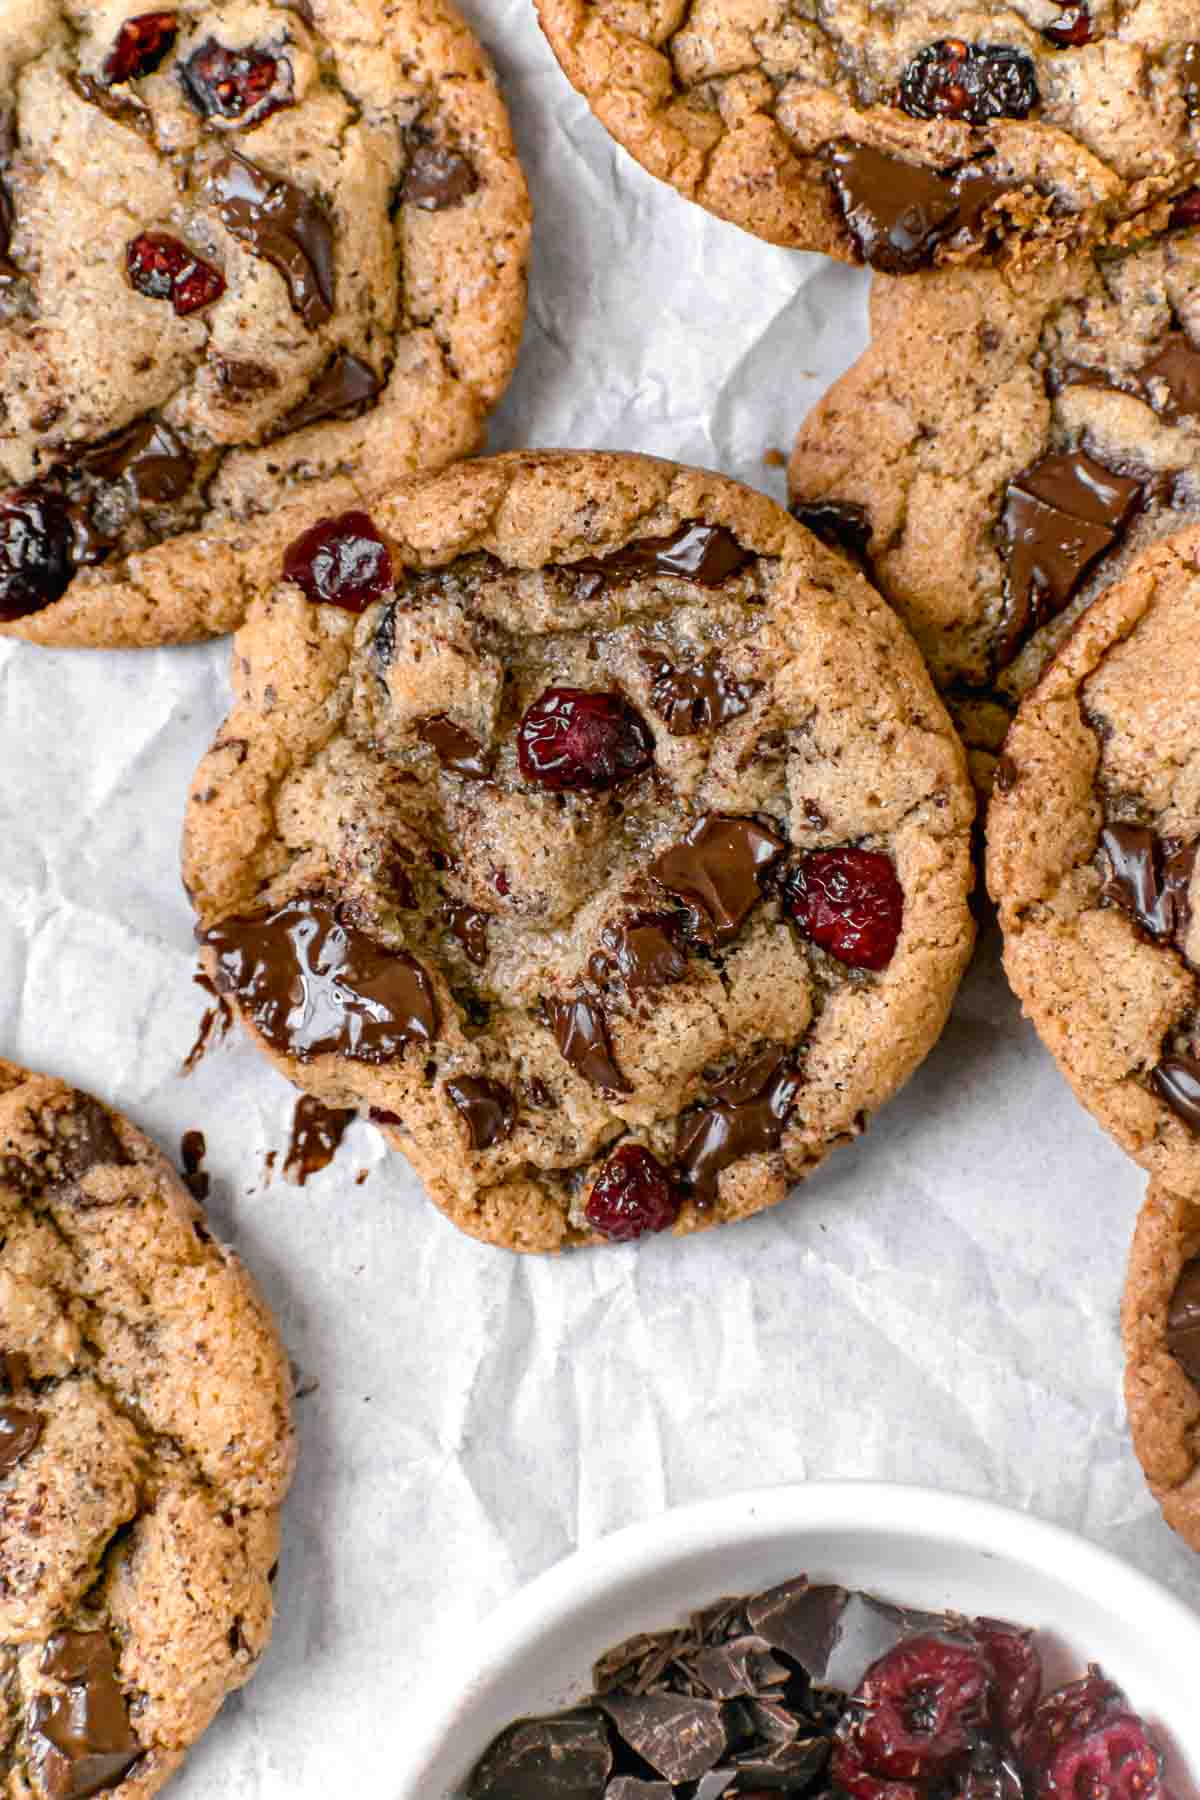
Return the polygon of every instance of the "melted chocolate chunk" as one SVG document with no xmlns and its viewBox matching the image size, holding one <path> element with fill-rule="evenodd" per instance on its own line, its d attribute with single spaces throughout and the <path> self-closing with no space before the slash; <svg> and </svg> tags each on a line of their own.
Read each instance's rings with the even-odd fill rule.
<svg viewBox="0 0 1200 1800">
<path fill-rule="evenodd" d="M 604 1719 L 594 1711 L 559 1717 L 521 1721 L 497 1736 L 472 1773 L 467 1789 L 469 1800 L 602 1800 L 606 1781 L 612 1767 L 612 1754 Z"/>
<path fill-rule="evenodd" d="M 872 527 L 867 507 L 854 502 L 831 500 L 811 503 L 796 502 L 791 508 L 794 518 L 828 547 L 842 550 L 863 566 L 867 566 Z"/>
<path fill-rule="evenodd" d="M 206 120 L 218 125 L 231 123 L 243 129 L 251 129 L 282 108 L 295 104 L 293 70 L 288 59 L 251 46 L 228 50 L 210 37 L 191 54 L 179 71 L 181 84 L 188 100 Z"/>
<path fill-rule="evenodd" d="M 608 1696 L 601 1703 L 625 1743 L 671 1784 L 698 1780 L 719 1761 L 728 1743 L 722 1706 L 713 1701 L 662 1694 L 624 1697 Z"/>
<path fill-rule="evenodd" d="M 24 1352 L 8 1351 L 0 1351 L 0 1390 L 14 1396 L 22 1393 L 28 1388 L 30 1379 L 30 1364 L 28 1356 Z"/>
<path fill-rule="evenodd" d="M 651 703 L 674 737 L 690 737 L 703 730 L 715 729 L 746 713 L 753 695 L 760 690 L 762 684 L 754 681 L 738 682 L 731 677 L 715 651 L 710 651 L 694 664 L 678 668 L 658 651 L 646 648 L 641 651 L 642 660 L 651 676 Z"/>
<path fill-rule="evenodd" d="M 486 780 L 491 774 L 491 757 L 474 737 L 444 714 L 427 717 L 417 723 L 417 734 L 435 753 L 443 769 L 467 779 Z"/>
<path fill-rule="evenodd" d="M 445 1091 L 465 1122 L 473 1149 L 479 1152 L 510 1136 L 516 1120 L 516 1107 L 511 1092 L 501 1084 L 487 1078 L 463 1076 L 445 1082 Z"/>
<path fill-rule="evenodd" d="M 678 1176 L 690 1189 L 697 1206 L 713 1204 L 718 1194 L 718 1177 L 723 1170 L 749 1154 L 776 1151 L 802 1084 L 800 1074 L 787 1063 L 787 1050 L 774 1047 L 750 1059 L 724 1081 L 713 1086 L 714 1101 L 682 1113 L 677 1126 L 676 1157 Z"/>
<path fill-rule="evenodd" d="M 1167 1347 L 1194 1385 L 1200 1387 L 1200 1258 L 1195 1258 L 1184 1265 L 1170 1302 L 1167 1323 Z"/>
<path fill-rule="evenodd" d="M 1137 383 L 1154 409 L 1171 423 L 1183 416 L 1200 416 L 1200 354 L 1182 331 L 1169 333 L 1164 349 L 1138 372 Z"/>
<path fill-rule="evenodd" d="M 1007 552 L 1007 613 L 996 656 L 1000 667 L 1012 661 L 1029 635 L 1065 609 L 1086 573 L 1123 535 L 1143 497 L 1143 483 L 1105 468 L 1082 449 L 1044 457 L 1016 477 L 1009 485 L 1001 529 Z"/>
<path fill-rule="evenodd" d="M 162 422 L 151 417 L 138 420 L 77 457 L 74 466 L 99 481 L 112 484 L 123 481 L 139 507 L 167 504 L 182 498 L 190 490 L 195 470 L 195 460 L 175 432 Z"/>
<path fill-rule="evenodd" d="M 276 430 L 279 436 L 306 428 L 325 419 L 345 415 L 364 402 L 374 400 L 382 390 L 383 384 L 372 368 L 353 354 L 341 351 L 314 384 L 303 401 L 282 420 Z"/>
<path fill-rule="evenodd" d="M 1200 116 L 1200 41 L 1184 46 L 1179 59 L 1179 72 L 1184 103 L 1189 117 Z"/>
<path fill-rule="evenodd" d="M 786 848 L 785 838 L 755 819 L 708 813 L 698 820 L 681 842 L 661 854 L 650 866 L 649 874 L 682 900 L 689 912 L 691 931 L 703 941 L 719 947 L 732 941 L 762 895 L 761 880 Z"/>
<path fill-rule="evenodd" d="M 670 575 L 683 578 L 710 589 L 717 589 L 754 559 L 755 553 L 742 547 L 727 528 L 689 521 L 668 535 L 634 540 L 601 558 L 588 557 L 570 565 L 573 570 L 602 577 L 626 574 Z"/>
<path fill-rule="evenodd" d="M 181 1135 L 180 1157 L 183 1182 L 197 1202 L 203 1203 L 208 1197 L 210 1189 L 210 1177 L 203 1167 L 207 1151 L 205 1135 L 200 1129 L 189 1129 Z"/>
<path fill-rule="evenodd" d="M 1107 872 L 1100 895 L 1126 911 L 1144 931 L 1157 939 L 1172 941 L 1183 950 L 1190 923 L 1189 892 L 1198 843 L 1183 844 L 1176 840 L 1161 840 L 1147 828 L 1120 823 L 1108 826 L 1101 832 L 1100 847 L 1107 861 Z"/>
<path fill-rule="evenodd" d="M 456 151 L 426 143 L 418 143 L 412 148 L 400 195 L 402 203 L 428 211 L 441 211 L 457 205 L 476 191 L 479 184 L 474 168 L 468 158 Z"/>
<path fill-rule="evenodd" d="M 262 364 L 215 356 L 209 359 L 218 384 L 225 396 L 236 402 L 242 402 L 263 392 L 271 391 L 278 387 L 280 381 L 274 371 Z"/>
<path fill-rule="evenodd" d="M 284 276 L 293 307 L 310 331 L 328 322 L 333 314 L 335 253 L 333 223 L 323 204 L 285 179 L 274 177 L 248 159 L 232 151 L 212 168 L 207 181 L 207 191 L 228 231 L 255 254 L 267 260 Z"/>
<path fill-rule="evenodd" d="M 1025 119 L 1040 100 L 1034 65 L 1029 55 L 1011 46 L 970 44 L 960 39 L 942 39 L 924 48 L 907 66 L 900 82 L 899 104 L 904 111 L 917 119 L 954 118 L 980 125 L 998 117 Z"/>
<path fill-rule="evenodd" d="M 92 76 L 73 73 L 68 79 L 72 88 L 86 103 L 96 106 L 115 122 L 149 140 L 154 136 L 153 119 L 149 108 L 131 92 L 114 90 Z"/>
<path fill-rule="evenodd" d="M 30 1759 L 49 1800 L 83 1800 L 119 1783 L 143 1753 L 131 1727 L 126 1701 L 118 1682 L 112 1644 L 106 1632 L 60 1631 L 48 1639 L 40 1663 L 41 1673 L 66 1685 L 65 1695 L 36 1695 L 29 1707 Z"/>
<path fill-rule="evenodd" d="M 488 930 L 491 916 L 469 905 L 447 901 L 443 909 L 449 929 L 461 945 L 469 960 L 478 966 L 484 966 L 488 959 Z"/>
<path fill-rule="evenodd" d="M 586 995 L 578 995 L 569 999 L 554 999 L 548 1003 L 549 1021 L 561 1056 L 585 1079 L 607 1094 L 628 1094 L 633 1092 L 632 1086 L 621 1074 L 614 1061 L 603 1007 L 598 1000 Z"/>
<path fill-rule="evenodd" d="M 50 1199 L 75 1205 L 87 1205 L 81 1186 L 82 1178 L 97 1166 L 127 1166 L 130 1160 L 123 1148 L 103 1107 L 88 1095 L 75 1094 L 72 1110 L 56 1114 L 51 1125 L 52 1141 L 48 1147 L 45 1194 Z"/>
<path fill-rule="evenodd" d="M 44 1420 L 41 1414 L 26 1407 L 0 1402 L 0 1480 L 28 1456 L 40 1439 L 44 1426 Z"/>
<path fill-rule="evenodd" d="M 1150 1085 L 1190 1131 L 1200 1134 L 1200 1062 L 1186 1056 L 1178 1055 L 1162 1059 L 1150 1074 Z"/>
<path fill-rule="evenodd" d="M 974 228 L 987 208 L 1006 191 L 1006 186 L 968 164 L 949 174 L 866 146 L 843 141 L 833 146 L 826 156 L 835 195 L 858 253 L 870 267 L 889 273 L 908 273 L 929 265 L 939 245 L 961 231 Z"/>
<path fill-rule="evenodd" d="M 687 958 L 673 940 L 679 922 L 673 913 L 637 912 L 627 918 L 605 925 L 600 934 L 600 948 L 590 956 L 588 967 L 591 978 L 599 987 L 613 981 L 633 996 L 681 981 L 687 973 Z"/>
<path fill-rule="evenodd" d="M 216 953 L 218 990 L 235 997 L 252 1024 L 276 1050 L 304 1061 L 328 1053 L 367 1063 L 384 1063 L 399 1057 L 409 1044 L 429 1044 L 438 1035 L 438 1014 L 434 988 L 424 968 L 407 952 L 388 948 L 364 932 L 341 922 L 332 903 L 317 895 L 301 895 L 273 911 L 228 919 L 198 935 Z"/>
</svg>

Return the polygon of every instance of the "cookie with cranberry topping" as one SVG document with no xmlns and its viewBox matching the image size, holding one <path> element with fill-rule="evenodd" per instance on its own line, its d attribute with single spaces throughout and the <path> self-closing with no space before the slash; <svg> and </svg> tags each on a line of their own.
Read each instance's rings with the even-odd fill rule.
<svg viewBox="0 0 1200 1800">
<path fill-rule="evenodd" d="M 1200 1203 L 1152 1181 L 1138 1220 L 1130 1255 L 1122 1307 L 1122 1334 L 1126 1358 L 1125 1397 L 1134 1448 L 1166 1520 L 1195 1550 L 1200 1550 Z"/>
<path fill-rule="evenodd" d="M 1123 577 L 1085 613 L 1017 714 L 999 770 L 988 819 L 988 883 L 1000 910 L 1006 972 L 1025 1009 L 1083 1103 L 1134 1158 L 1174 1190 L 1200 1192 L 1200 873 L 1200 795 L 1195 752 L 1200 716 L 1195 650 L 1200 630 L 1200 527 L 1194 526 L 1147 549 Z"/>
<path fill-rule="evenodd" d="M 1193 186 L 1200 174 L 1200 26 L 1186 0 L 1089 0 L 1060 5 L 1054 0 L 892 0 L 831 0 L 800 7 L 774 0 L 536 0 L 540 21 L 561 67 L 609 131 L 645 168 L 712 212 L 776 244 L 815 250 L 899 275 L 944 263 L 1025 261 L 1116 233 Z"/>
<path fill-rule="evenodd" d="M 486 57 L 449 0 L 188 0 L 175 7 L 137 10 L 136 0 L 28 0 L 0 10 L 0 632 L 52 645 L 150 645 L 190 640 L 233 629 L 264 569 L 308 522 L 351 505 L 362 484 L 387 482 L 473 454 L 514 366 L 523 321 L 530 210 L 502 99 Z"/>
<path fill-rule="evenodd" d="M 1182 222 L 1125 252 L 1083 253 L 1016 279 L 998 271 L 938 271 L 917 282 L 876 280 L 871 294 L 872 345 L 821 400 L 800 429 L 788 472 L 793 508 L 804 522 L 860 559 L 915 635 L 969 748 L 978 785 L 987 792 L 1012 712 L 1081 611 L 1152 541 L 1200 517 L 1200 229 Z"/>
<path fill-rule="evenodd" d="M 280 1512 L 294 1464 L 288 1361 L 263 1301 L 239 1259 L 213 1239 L 202 1212 L 162 1154 L 119 1114 L 57 1080 L 0 1061 L 0 1669 L 4 1673 L 0 1729 L 5 1794 L 50 1800 L 110 1792 L 118 1800 L 144 1800 L 167 1782 L 229 1694 L 247 1681 L 270 1638 Z"/>
<path fill-rule="evenodd" d="M 937 1037 L 970 946 L 968 835 L 973 805 L 960 750 L 910 639 L 865 582 L 771 502 L 726 479 L 631 455 L 527 453 L 462 465 L 327 521 L 295 544 L 234 642 L 234 706 L 196 777 L 186 817 L 184 866 L 206 969 L 273 1061 L 323 1102 L 366 1112 L 412 1160 L 435 1200 L 464 1231 L 521 1251 L 626 1240 L 738 1218 L 778 1201 L 903 1083 Z"/>
</svg>

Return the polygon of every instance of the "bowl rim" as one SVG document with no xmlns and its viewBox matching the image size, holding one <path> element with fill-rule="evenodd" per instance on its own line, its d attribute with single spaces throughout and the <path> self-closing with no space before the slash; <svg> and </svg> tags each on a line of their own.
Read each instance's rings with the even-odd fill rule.
<svg viewBox="0 0 1200 1800">
<path fill-rule="evenodd" d="M 1010 1506 L 967 1493 L 912 1484 L 849 1478 L 753 1489 L 675 1507 L 620 1528 L 572 1552 L 507 1597 L 472 1629 L 467 1660 L 460 1649 L 443 1658 L 413 1696 L 412 1718 L 427 1721 L 412 1740 L 399 1800 L 430 1800 L 429 1773 L 450 1738 L 516 1658 L 528 1651 L 538 1637 L 564 1624 L 571 1614 L 613 1583 L 649 1578 L 664 1563 L 777 1536 L 780 1532 L 836 1528 L 840 1534 L 877 1533 L 884 1527 L 906 1538 L 955 1544 L 1021 1563 L 1085 1590 L 1094 1583 L 1107 1587 L 1113 1612 L 1140 1620 L 1140 1629 L 1189 1641 L 1200 1666 L 1200 1615 L 1154 1578 L 1068 1528 Z"/>
</svg>

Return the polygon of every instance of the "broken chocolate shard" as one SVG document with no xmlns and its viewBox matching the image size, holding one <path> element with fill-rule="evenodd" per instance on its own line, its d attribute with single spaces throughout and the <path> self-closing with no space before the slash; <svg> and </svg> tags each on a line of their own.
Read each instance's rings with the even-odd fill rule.
<svg viewBox="0 0 1200 1800">
<path fill-rule="evenodd" d="M 467 157 L 457 151 L 427 143 L 418 143 L 412 148 L 400 193 L 402 203 L 427 211 L 441 211 L 458 205 L 476 191 L 479 184 L 475 169 Z"/>
<path fill-rule="evenodd" d="M 74 466 L 99 481 L 112 484 L 122 480 L 139 507 L 168 504 L 183 497 L 191 487 L 196 463 L 180 437 L 162 421 L 149 417 L 135 421 L 101 443 L 84 450 L 76 457 Z"/>
<path fill-rule="evenodd" d="M 83 1800 L 119 1783 L 144 1752 L 131 1727 L 126 1700 L 118 1683 L 113 1646 L 106 1632 L 57 1631 L 47 1642 L 39 1664 L 41 1674 L 66 1685 L 65 1694 L 40 1694 L 31 1701 L 28 1716 L 30 1761 L 49 1800 Z"/>
<path fill-rule="evenodd" d="M 738 682 L 727 672 L 716 651 L 710 651 L 694 664 L 676 667 L 664 654 L 646 647 L 642 652 L 642 659 L 651 677 L 651 703 L 674 737 L 691 737 L 704 730 L 717 729 L 748 711 L 751 700 L 763 684 L 753 681 Z"/>
<path fill-rule="evenodd" d="M 715 1700 L 731 1699 L 749 1693 L 759 1693 L 787 1683 L 790 1671 L 774 1656 L 766 1638 L 753 1634 L 734 1638 L 700 1650 L 688 1657 L 687 1664 L 690 1675 Z"/>
<path fill-rule="evenodd" d="M 284 178 L 277 178 L 234 151 L 212 166 L 206 190 L 227 230 L 253 253 L 272 263 L 286 281 L 293 308 L 311 331 L 332 318 L 334 294 L 334 235 L 332 221 L 323 204 Z"/>
<path fill-rule="evenodd" d="M 1154 408 L 1170 423 L 1184 416 L 1200 416 L 1200 354 L 1181 330 L 1168 335 L 1163 350 L 1139 370 L 1136 379 L 1141 390 Z"/>
<path fill-rule="evenodd" d="M 754 559 L 755 552 L 745 549 L 727 528 L 691 520 L 665 536 L 636 539 L 602 557 L 588 557 L 570 565 L 572 570 L 603 577 L 625 574 L 669 575 L 681 577 L 706 588 L 717 589 Z"/>
<path fill-rule="evenodd" d="M 382 390 L 383 383 L 368 364 L 352 354 L 342 350 L 313 385 L 306 396 L 279 424 L 276 434 L 284 435 L 301 430 L 327 419 L 345 416 L 364 402 L 375 399 Z"/>
<path fill-rule="evenodd" d="M 364 932 L 342 922 L 333 904 L 319 895 L 299 895 L 273 911 L 226 919 L 198 935 L 216 956 L 216 987 L 235 999 L 251 1023 L 274 1048 L 303 1062 L 328 1053 L 367 1063 L 386 1063 L 401 1055 L 409 1044 L 430 1044 L 438 1035 L 438 1012 L 433 986 L 425 969 L 408 952 L 389 948 Z"/>
<path fill-rule="evenodd" d="M 970 163 L 948 171 L 914 163 L 866 145 L 839 140 L 826 154 L 834 194 L 860 258 L 874 269 L 893 274 L 908 273 L 930 265 L 939 246 L 961 232 L 975 229 L 988 208 L 1007 190 L 1005 186 Z"/>
<path fill-rule="evenodd" d="M 446 1094 L 464 1121 L 472 1148 L 478 1152 L 487 1149 L 511 1135 L 516 1119 L 516 1107 L 511 1092 L 500 1083 L 484 1077 L 460 1076 L 445 1082 Z"/>
<path fill-rule="evenodd" d="M 732 941 L 762 896 L 761 881 L 786 848 L 786 839 L 754 818 L 705 813 L 678 844 L 663 852 L 650 866 L 649 873 L 688 907 L 693 933 L 703 941 L 719 947 Z"/>
<path fill-rule="evenodd" d="M 585 994 L 566 999 L 554 999 L 548 1003 L 548 1015 L 558 1048 L 564 1059 L 585 1079 L 605 1093 L 612 1095 L 633 1093 L 633 1088 L 617 1067 L 613 1058 L 604 1009 L 599 1001 Z"/>
<path fill-rule="evenodd" d="M 601 1703 L 623 1741 L 671 1784 L 699 1780 L 723 1756 L 727 1742 L 722 1707 L 718 1702 L 661 1694 L 634 1696 L 607 1695 Z"/>
<path fill-rule="evenodd" d="M 1200 1135 L 1200 1062 L 1188 1056 L 1174 1055 L 1162 1059 L 1150 1073 L 1150 1085 L 1189 1130 Z"/>
<path fill-rule="evenodd" d="M 1195 1258 L 1184 1265 L 1169 1304 L 1166 1336 L 1167 1348 L 1195 1386 L 1200 1387 L 1200 1258 Z"/>
<path fill-rule="evenodd" d="M 433 750 L 443 768 L 449 772 L 471 780 L 487 780 L 491 772 L 491 757 L 475 737 L 444 714 L 427 717 L 419 721 L 416 728 L 418 737 Z"/>
<path fill-rule="evenodd" d="M 673 1800 L 674 1790 L 668 1782 L 646 1781 L 634 1776 L 619 1776 L 608 1785 L 605 1791 L 605 1800 Z"/>
<path fill-rule="evenodd" d="M 747 1603 L 747 1615 L 755 1632 L 802 1667 L 814 1686 L 853 1693 L 869 1667 L 906 1637 L 923 1633 L 944 1634 L 952 1622 L 946 1616 L 895 1607 L 870 1595 L 831 1584 L 811 1584 L 802 1576 L 757 1595 Z"/>
<path fill-rule="evenodd" d="M 0 1480 L 27 1457 L 36 1446 L 44 1428 L 44 1419 L 41 1414 L 27 1407 L 0 1402 Z"/>
<path fill-rule="evenodd" d="M 612 1767 L 612 1753 L 604 1720 L 599 1713 L 585 1712 L 574 1715 L 521 1721 L 497 1737 L 471 1774 L 467 1789 L 469 1800 L 603 1800 L 606 1781 Z"/>
</svg>

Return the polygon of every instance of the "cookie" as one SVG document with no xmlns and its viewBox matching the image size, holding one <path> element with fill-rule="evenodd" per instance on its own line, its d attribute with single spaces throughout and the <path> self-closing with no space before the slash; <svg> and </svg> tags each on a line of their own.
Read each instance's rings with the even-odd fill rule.
<svg viewBox="0 0 1200 1800">
<path fill-rule="evenodd" d="M 1200 527 L 1194 526 L 1146 550 L 1124 577 L 1086 612 L 1018 713 L 999 767 L 988 819 L 988 883 L 1000 909 L 1006 971 L 1030 1018 L 1084 1104 L 1129 1153 L 1171 1189 L 1200 1193 L 1200 909 L 1194 879 L 1200 833 L 1200 787 L 1194 750 L 1200 719 L 1195 650 L 1200 630 Z"/>
<path fill-rule="evenodd" d="M 523 319 L 530 211 L 503 104 L 485 56 L 449 0 L 192 0 L 152 12 L 98 0 L 23 0 L 0 7 L 0 632 L 52 645 L 157 645 L 225 632 L 239 623 L 275 532 L 280 547 L 324 510 L 350 507 L 364 481 L 391 481 L 473 453 L 515 363 Z"/>
<path fill-rule="evenodd" d="M 1081 254 L 1014 280 L 997 271 L 938 271 L 915 282 L 875 280 L 870 349 L 816 406 L 800 430 L 788 473 L 794 510 L 810 527 L 864 557 L 874 580 L 911 628 L 970 748 L 977 781 L 985 790 L 1013 709 L 1079 613 L 1155 539 L 1200 517 L 1200 231 L 1183 223 L 1124 253 Z"/>
<path fill-rule="evenodd" d="M 66 1800 L 103 1791 L 130 1800 L 158 1792 L 231 1691 L 245 1683 L 270 1638 L 280 1508 L 293 1467 L 289 1367 L 270 1316 L 239 1259 L 214 1241 L 200 1211 L 160 1152 L 122 1117 L 60 1082 L 0 1061 L 0 1787 L 11 1800 Z"/>
<path fill-rule="evenodd" d="M 973 806 L 959 748 L 910 639 L 865 582 L 768 500 L 724 478 L 626 454 L 526 453 L 466 465 L 395 492 L 298 540 L 234 642 L 235 705 L 195 778 L 186 817 L 184 866 L 207 971 L 278 1067 L 324 1103 L 366 1112 L 413 1162 L 436 1202 L 465 1232 L 515 1250 L 548 1250 L 736 1219 L 776 1202 L 902 1084 L 938 1036 L 970 947 L 968 835 Z"/>
<path fill-rule="evenodd" d="M 1122 1308 L 1122 1334 L 1126 1359 L 1125 1396 L 1133 1446 L 1166 1520 L 1193 1548 L 1200 1551 L 1200 1204 L 1152 1182 L 1138 1221 L 1131 1250 Z"/>
<path fill-rule="evenodd" d="M 978 0 L 972 5 L 933 0 L 876 5 L 867 0 L 823 0 L 819 7 L 764 0 L 535 0 L 543 28 L 565 73 L 611 133 L 645 168 L 712 212 L 776 244 L 818 251 L 900 275 L 935 264 L 1032 257 L 1105 235 L 1191 187 L 1200 176 L 1200 29 L 1190 0 Z"/>
</svg>

